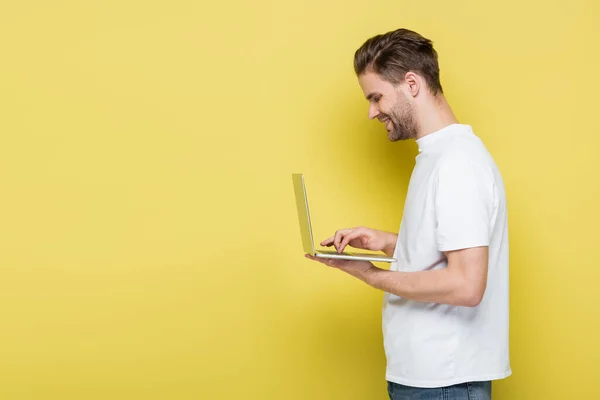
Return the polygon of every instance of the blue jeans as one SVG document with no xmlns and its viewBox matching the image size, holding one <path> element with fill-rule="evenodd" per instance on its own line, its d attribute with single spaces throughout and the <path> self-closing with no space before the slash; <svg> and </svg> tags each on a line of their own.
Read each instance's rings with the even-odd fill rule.
<svg viewBox="0 0 600 400">
<path fill-rule="evenodd" d="M 446 387 L 436 388 L 419 388 L 406 386 L 391 382 L 388 382 L 388 393 L 391 400 L 491 400 L 491 381 L 484 382 L 469 382 Z"/>
</svg>

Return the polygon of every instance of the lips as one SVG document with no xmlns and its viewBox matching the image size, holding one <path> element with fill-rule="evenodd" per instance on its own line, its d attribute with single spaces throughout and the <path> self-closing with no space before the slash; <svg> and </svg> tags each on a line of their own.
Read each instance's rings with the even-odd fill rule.
<svg viewBox="0 0 600 400">
<path fill-rule="evenodd" d="M 387 118 L 382 121 L 383 123 L 384 121 L 386 129 L 389 131 L 392 129 L 392 123 L 390 118 Z"/>
<path fill-rule="evenodd" d="M 382 123 L 384 123 L 387 130 L 390 131 L 392 130 L 393 124 L 390 117 L 386 115 L 387 116 L 381 116 L 377 119 Z"/>
</svg>

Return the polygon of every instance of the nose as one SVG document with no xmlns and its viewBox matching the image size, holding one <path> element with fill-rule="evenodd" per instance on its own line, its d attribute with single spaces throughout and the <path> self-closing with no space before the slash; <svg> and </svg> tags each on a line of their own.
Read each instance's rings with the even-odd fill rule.
<svg viewBox="0 0 600 400">
<path fill-rule="evenodd" d="M 369 119 L 373 119 L 377 117 L 379 114 L 379 110 L 378 110 L 376 105 L 371 103 L 369 106 L 368 115 Z"/>
</svg>

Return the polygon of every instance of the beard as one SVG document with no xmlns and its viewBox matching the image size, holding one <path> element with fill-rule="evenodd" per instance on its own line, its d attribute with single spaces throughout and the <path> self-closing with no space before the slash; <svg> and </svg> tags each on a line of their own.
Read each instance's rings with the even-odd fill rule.
<svg viewBox="0 0 600 400">
<path fill-rule="evenodd" d="M 399 100 L 390 112 L 390 114 L 383 114 L 383 119 L 387 116 L 390 120 L 391 126 L 391 130 L 388 130 L 388 137 L 391 142 L 399 141 L 401 140 L 416 139 L 418 135 L 418 127 L 413 108 L 410 103 Z"/>
</svg>

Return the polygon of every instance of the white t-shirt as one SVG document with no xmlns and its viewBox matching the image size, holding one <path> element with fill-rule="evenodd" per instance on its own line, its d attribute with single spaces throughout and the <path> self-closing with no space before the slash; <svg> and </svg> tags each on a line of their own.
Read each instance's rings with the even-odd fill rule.
<svg viewBox="0 0 600 400">
<path fill-rule="evenodd" d="M 391 270 L 412 272 L 445 268 L 448 263 L 443 251 L 489 245 L 488 282 L 483 299 L 477 307 L 466 307 L 414 301 L 385 292 L 382 324 L 387 362 L 386 379 L 403 385 L 417 387 L 442 387 L 470 381 L 485 381 L 505 378 L 510 375 L 508 332 L 509 314 L 509 275 L 507 213 L 504 183 L 497 166 L 481 141 L 468 125 L 453 124 L 417 140 L 419 151 L 410 181 L 394 258 L 398 260 L 391 265 Z"/>
</svg>

